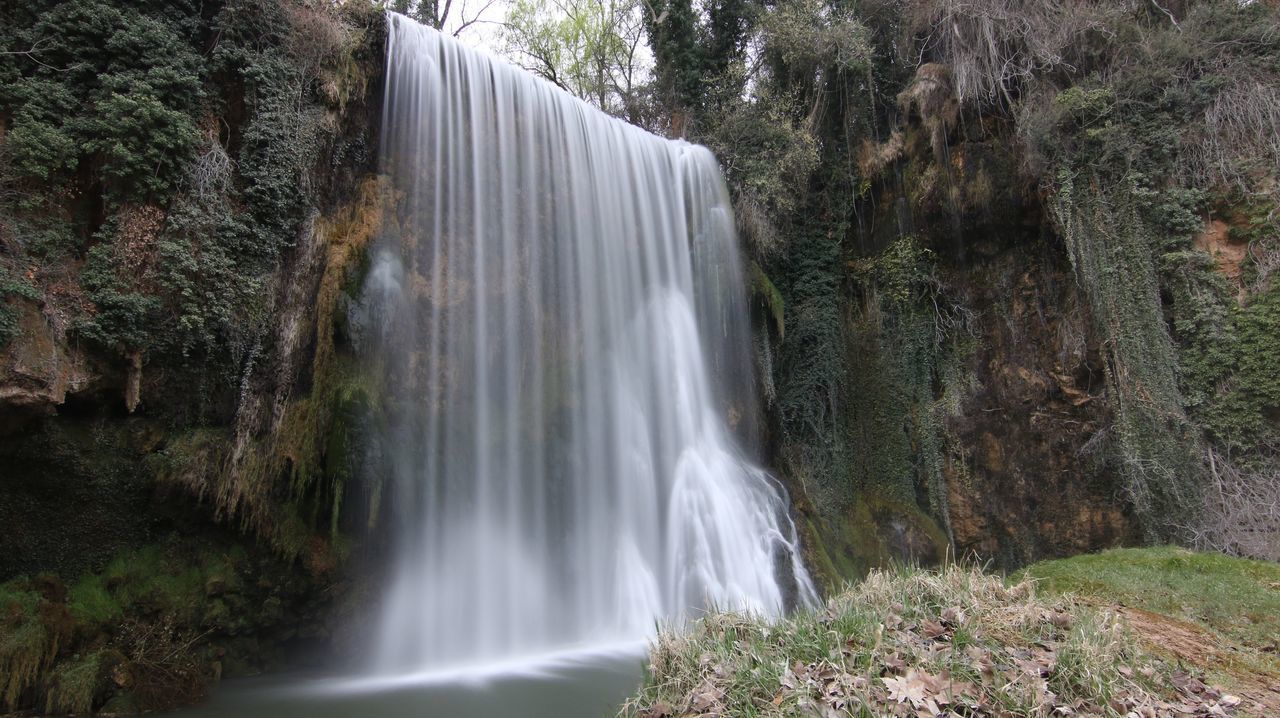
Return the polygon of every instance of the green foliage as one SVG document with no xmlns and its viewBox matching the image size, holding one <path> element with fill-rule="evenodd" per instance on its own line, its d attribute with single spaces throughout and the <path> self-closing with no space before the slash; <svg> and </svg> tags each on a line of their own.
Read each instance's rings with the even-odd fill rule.
<svg viewBox="0 0 1280 718">
<path fill-rule="evenodd" d="M 59 636 L 43 624 L 37 611 L 41 597 L 35 585 L 25 577 L 0 584 L 0 702 L 8 709 L 17 708 L 24 693 L 37 682 L 41 674 L 52 662 L 58 650 Z"/>
<path fill-rule="evenodd" d="M 10 93 L 13 121 L 10 139 L 16 169 L 49 191 L 76 180 L 70 174 L 79 166 L 92 167 L 93 180 L 112 202 L 142 200 L 163 195 L 177 184 L 196 141 L 195 119 L 202 97 L 200 56 L 180 25 L 166 18 L 148 15 L 134 5 L 100 0 L 78 0 L 53 4 L 29 25 L 15 27 L 7 39 L 7 46 L 37 48 L 37 52 L 5 56 L 9 74 L 17 78 Z"/>
<path fill-rule="evenodd" d="M 1163 315 L 1157 271 L 1152 253 L 1165 235 L 1144 219 L 1139 207 L 1150 207 L 1150 197 L 1141 193 L 1142 185 L 1135 181 L 1126 203 L 1123 190 L 1110 189 L 1096 176 L 1073 177 L 1065 172 L 1059 175 L 1059 191 L 1053 208 L 1070 252 L 1071 262 L 1093 309 L 1095 320 L 1108 340 L 1107 385 L 1115 401 L 1117 427 L 1128 494 L 1150 539 L 1167 540 L 1181 536 L 1200 500 L 1200 449 L 1197 433 L 1185 414 L 1178 380 L 1176 353 Z"/>
<path fill-rule="evenodd" d="M 5 47 L 35 49 L 0 55 L 4 76 L 13 78 L 2 99 L 0 115 L 12 117 L 5 142 L 12 170 L 27 189 L 14 227 L 38 230 L 18 235 L 26 250 L 45 262 L 60 262 L 77 255 L 85 259 L 80 280 L 96 310 L 71 318 L 81 336 L 105 348 L 195 359 L 213 368 L 236 363 L 261 328 L 266 281 L 282 252 L 297 240 L 315 192 L 306 179 L 315 168 L 328 131 L 322 102 L 349 93 L 352 28 L 337 19 L 337 11 L 295 6 L 275 0 L 235 0 L 201 11 L 190 3 L 125 3 L 114 0 L 70 0 L 40 4 L 0 35 Z M 56 227 L 38 219 L 52 207 L 67 209 L 72 215 Z M 101 196 L 102 212 L 85 215 L 93 206 L 67 201 L 72 196 Z M 66 226 L 88 226 L 67 239 Z M 206 53 L 207 37 L 219 38 Z"/>
<path fill-rule="evenodd" d="M 786 98 L 763 96 L 737 106 L 732 113 L 721 118 L 714 134 L 708 138 L 719 153 L 727 173 L 734 178 L 735 190 L 757 198 L 771 215 L 784 216 L 795 211 L 806 192 L 809 177 L 819 163 L 817 139 L 791 113 L 793 102 Z"/>
<path fill-rule="evenodd" d="M 855 263 L 853 275 L 861 290 L 861 313 L 854 317 L 849 330 L 849 347 L 861 359 L 850 371 L 849 441 L 863 447 L 852 467 L 856 485 L 903 502 L 919 501 L 943 527 L 948 527 L 947 495 L 942 476 L 944 403 L 935 397 L 935 386 L 941 382 L 946 364 L 953 352 L 950 342 L 957 338 L 937 274 L 934 254 L 909 236 L 897 239 L 876 256 Z"/>
<path fill-rule="evenodd" d="M 792 236 L 785 270 L 776 275 L 786 303 L 785 323 L 789 330 L 782 347 L 777 375 L 779 420 L 785 441 L 784 457 L 793 476 L 798 479 L 815 506 L 825 511 L 837 512 L 847 505 L 853 489 L 846 470 L 846 457 L 850 447 L 842 439 L 839 397 L 847 368 L 841 333 L 840 261 L 842 256 L 839 238 L 823 230 L 815 221 Z"/>
<path fill-rule="evenodd" d="M 0 583 L 0 616 L 7 620 L 15 616 L 33 613 L 39 600 L 40 596 L 28 580 L 22 578 Z"/>
<path fill-rule="evenodd" d="M 207 538 L 192 542 L 174 534 L 158 543 L 119 552 L 103 570 L 86 573 L 67 589 L 56 577 L 19 578 L 0 585 L 0 706 L 15 709 L 35 705 L 50 713 L 89 713 L 112 695 L 145 711 L 170 708 L 199 696 L 208 679 L 219 671 L 214 660 L 260 660 L 262 630 L 287 620 L 280 610 L 281 600 L 297 600 L 287 592 L 305 590 L 305 586 L 290 587 L 279 565 L 258 566 L 243 548 L 211 545 Z M 112 669 L 119 665 L 129 680 L 124 686 L 113 680 Z M 237 636 L 254 636 L 246 645 L 237 645 Z M 245 582 L 244 575 L 259 575 L 259 581 Z"/>
<path fill-rule="evenodd" d="M 1225 357 L 1224 382 L 1218 385 L 1218 391 L 1204 412 L 1205 423 L 1214 438 L 1227 448 L 1247 451 L 1280 445 L 1280 428 L 1274 418 L 1280 406 L 1280 286 L 1274 286 L 1247 305 L 1232 312 L 1230 327 L 1234 341 L 1224 346 L 1233 350 L 1230 357 Z"/>
<path fill-rule="evenodd" d="M 102 572 L 86 575 L 68 590 L 68 607 L 72 615 L 85 626 L 107 629 L 115 627 L 128 612 L 156 611 L 178 620 L 183 625 L 199 625 L 205 608 L 206 585 L 215 579 L 222 586 L 235 585 L 237 556 L 207 551 L 193 557 L 164 545 L 153 545 L 119 555 Z"/>
<path fill-rule="evenodd" d="M 656 0 L 649 4 L 649 11 L 644 16 L 646 31 L 655 62 L 655 93 L 663 104 L 677 113 L 695 111 L 702 103 L 706 90 L 701 72 L 705 56 L 703 47 L 699 43 L 699 27 L 697 15 L 690 0 Z"/>
<path fill-rule="evenodd" d="M 25 278 L 15 276 L 11 270 L 0 264 L 0 347 L 3 347 L 16 336 L 19 330 L 17 311 L 9 304 L 15 299 L 38 300 L 40 295 L 37 289 L 30 284 Z"/>
<path fill-rule="evenodd" d="M 113 579 L 95 576 L 83 579 L 70 587 L 68 594 L 68 606 L 73 617 L 87 625 L 96 626 L 111 626 L 123 618 L 125 606 L 108 585 Z"/>
<path fill-rule="evenodd" d="M 102 163 L 102 181 L 109 194 L 118 196 L 122 199 L 158 196 L 169 190 L 176 176 L 187 164 L 187 159 L 195 144 L 195 125 L 187 114 L 169 108 L 159 99 L 145 90 L 136 89 L 126 94 L 113 93 L 95 104 L 98 116 L 88 127 L 82 148 L 98 154 Z"/>
<path fill-rule="evenodd" d="M 777 392 L 779 458 L 819 512 L 839 512 L 870 478 L 946 517 L 940 463 L 947 443 L 943 419 L 968 384 L 956 361 L 965 349 L 964 311 L 950 306 L 940 287 L 920 292 L 907 246 L 883 226 L 885 195 L 914 204 L 924 184 L 917 165 L 889 174 L 908 141 L 893 101 L 923 63 L 934 63 L 931 81 L 959 102 L 962 121 L 933 138 L 936 159 L 923 171 L 939 178 L 948 143 L 1023 139 L 1025 168 L 1038 175 L 1101 341 L 1113 430 L 1107 432 L 1108 466 L 1120 466 L 1128 499 L 1151 540 L 1186 539 L 1203 502 L 1208 451 L 1221 451 L 1242 466 L 1268 466 L 1278 444 L 1276 376 L 1280 374 L 1274 282 L 1280 141 L 1273 108 L 1280 102 L 1277 9 L 1267 4 L 1219 0 L 1164 6 L 980 0 L 963 5 L 917 0 L 851 4 L 809 1 L 729 8 L 757 61 L 746 68 L 733 48 L 706 41 L 717 5 L 700 18 L 679 3 L 659 3 L 648 21 L 660 100 L 677 120 L 683 112 L 694 119 L 690 136 L 711 146 L 722 159 L 733 190 L 739 226 L 753 258 L 778 288 L 787 331 L 776 351 L 763 352 Z M 1229 278 L 1196 246 L 1210 202 L 1228 191 L 1258 219 L 1247 231 L 1233 218 L 1233 242 L 1249 246 L 1241 277 Z M 897 142 L 864 178 L 851 160 L 856 142 L 883 149 Z M 921 219 L 896 211 L 897 235 Z M 962 188 L 990 205 L 991 186 Z M 720 57 L 722 74 L 704 72 L 710 56 Z"/>
<path fill-rule="evenodd" d="M 75 327 L 83 336 L 106 346 L 122 350 L 148 348 L 154 340 L 150 318 L 159 310 L 161 303 L 158 298 L 135 290 L 119 275 L 121 270 L 109 244 L 100 244 L 91 249 L 81 276 L 81 281 L 96 306 L 96 312 L 90 316 L 81 318 Z"/>
<path fill-rule="evenodd" d="M 1207 469 L 1203 460 L 1209 440 L 1247 464 L 1254 461 L 1239 452 L 1269 452 L 1277 429 L 1268 414 L 1275 405 L 1276 347 L 1269 337 L 1277 324 L 1266 284 L 1251 298 L 1235 297 L 1209 256 L 1193 247 L 1193 238 L 1203 230 L 1208 194 L 1223 192 L 1225 182 L 1259 187 L 1252 196 L 1263 197 L 1275 167 L 1261 172 L 1256 158 L 1274 156 L 1275 128 L 1249 125 L 1280 83 L 1273 56 L 1274 37 L 1258 28 L 1275 25 L 1276 12 L 1260 5 L 1208 1 L 1187 9 L 1178 28 L 1160 16 L 1117 14 L 1106 21 L 1116 42 L 1099 49 L 1091 61 L 1097 71 L 1086 76 L 1046 78 L 1018 116 L 1022 131 L 1051 174 L 1056 195 L 1051 208 L 1106 343 L 1109 393 L 1113 398 L 1127 490 L 1151 539 L 1183 539 L 1201 504 Z M 1239 44 L 1218 42 L 1223 33 L 1243 38 Z"/>
<path fill-rule="evenodd" d="M 604 111 L 619 116 L 635 115 L 640 82 L 644 79 L 638 55 L 642 25 L 640 14 L 648 11 L 643 5 L 632 0 L 580 0 L 564 3 L 551 3 L 544 0 L 518 0 L 508 7 L 502 31 L 505 51 L 527 69 Z"/>
<path fill-rule="evenodd" d="M 776 67 L 787 67 L 789 72 L 812 77 L 821 73 L 847 73 L 863 75 L 870 70 L 871 58 L 870 30 L 855 14 L 845 7 L 820 0 L 799 0 L 795 2 L 782 3 L 763 18 L 763 29 L 768 41 L 766 46 L 769 53 L 775 56 Z"/>
<path fill-rule="evenodd" d="M 1067 113 L 1076 122 L 1083 127 L 1088 127 L 1107 119 L 1112 111 L 1115 98 L 1114 90 L 1107 87 L 1086 88 L 1085 86 L 1071 86 L 1056 96 L 1053 101 L 1056 106 Z"/>
<path fill-rule="evenodd" d="M 331 467 L 339 488 L 330 492 L 322 446 L 353 462 L 355 452 L 327 430 L 346 431 L 371 400 L 346 386 L 326 386 L 308 403 L 313 355 L 330 354 L 341 284 L 323 289 L 325 308 L 297 307 L 300 332 L 274 347 L 272 321 L 280 312 L 280 283 L 295 281 L 282 260 L 303 239 L 297 285 L 312 288 L 334 253 L 342 249 L 342 268 L 356 264 L 364 243 L 347 252 L 342 237 L 305 234 L 319 219 L 320 193 L 367 165 L 369 131 L 344 113 L 369 110 L 359 103 L 379 62 L 380 13 L 359 19 L 376 34 L 362 35 L 346 7 L 275 0 L 188 1 L 38 0 L 0 7 L 0 335 L 10 334 L 19 300 L 39 300 L 56 333 L 68 326 L 68 341 L 108 378 L 121 354 L 145 356 L 144 416 L 129 422 L 147 445 L 128 456 L 113 454 L 111 468 L 150 473 L 184 446 L 173 439 L 197 420 L 223 424 L 199 456 L 210 474 L 230 464 L 232 412 L 245 416 L 245 454 L 272 455 L 243 477 L 262 501 L 260 536 L 285 535 L 316 573 L 333 569 L 321 531 L 336 524 L 348 465 Z M 162 707 L 205 681 L 213 664 L 206 632 L 258 636 L 258 627 L 283 619 L 246 604 L 264 589 L 238 586 L 244 560 L 167 543 L 118 556 L 104 571 L 84 576 L 62 596 L 0 587 L 0 708 L 88 711 L 116 687 L 98 671 L 123 655 L 130 664 L 132 703 L 143 710 Z M 282 437 L 255 407 L 269 404 L 288 415 Z M 295 457 L 305 459 L 305 481 L 286 471 Z M 69 461 L 95 463 L 71 448 Z M 305 447 L 306 458 L 287 453 Z"/>
<path fill-rule="evenodd" d="M 1213 400 L 1222 382 L 1230 374 L 1238 341 L 1233 326 L 1234 303 L 1225 280 L 1217 270 L 1214 261 L 1203 251 L 1182 250 L 1165 253 L 1160 259 L 1170 299 L 1171 329 L 1180 349 L 1179 375 L 1182 399 L 1189 411 L 1203 419 L 1203 412 Z"/>
<path fill-rule="evenodd" d="M 656 96 L 672 118 L 672 129 L 708 145 L 720 157 L 733 192 L 738 225 L 755 265 L 771 282 L 754 281 L 778 345 L 763 352 L 767 387 L 775 387 L 780 462 L 815 513 L 816 540 L 829 544 L 828 560 L 880 560 L 885 554 L 849 537 L 875 531 L 862 499 L 874 496 L 898 507 L 901 518 L 919 513 L 906 509 L 919 502 L 945 526 L 945 494 L 941 489 L 942 444 L 933 389 L 946 350 L 934 303 L 937 291 L 929 254 L 909 239 L 872 271 L 851 278 L 848 243 L 855 234 L 858 178 L 852 175 L 853 136 L 874 126 L 875 82 L 903 73 L 884 57 L 894 44 L 867 24 L 875 9 L 810 0 L 782 4 L 709 3 L 703 18 L 691 18 L 679 3 L 659 3 L 646 21 L 655 56 Z M 750 67 L 741 49 L 755 47 Z M 887 11 L 875 21 L 892 22 L 894 13 Z M 869 307 L 864 318 L 855 307 Z"/>
</svg>

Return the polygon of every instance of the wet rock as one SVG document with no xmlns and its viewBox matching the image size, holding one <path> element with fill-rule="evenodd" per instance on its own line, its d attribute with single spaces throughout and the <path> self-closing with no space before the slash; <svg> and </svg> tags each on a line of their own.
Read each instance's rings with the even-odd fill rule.
<svg viewBox="0 0 1280 718">
<path fill-rule="evenodd" d="M 0 350 L 0 415 L 31 415 L 48 414 L 65 401 L 68 395 L 86 390 L 100 377 L 92 368 L 86 354 L 68 343 L 64 327 L 44 314 L 34 302 L 21 302 L 13 306 L 18 312 L 18 334 Z M 0 424 L 0 432 L 7 428 Z"/>
</svg>

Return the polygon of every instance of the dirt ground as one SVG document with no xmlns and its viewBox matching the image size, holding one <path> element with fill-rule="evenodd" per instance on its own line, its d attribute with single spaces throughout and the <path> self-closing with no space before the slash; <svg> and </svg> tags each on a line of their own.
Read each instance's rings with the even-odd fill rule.
<svg viewBox="0 0 1280 718">
<path fill-rule="evenodd" d="M 1220 688 L 1243 699 L 1240 708 L 1241 713 L 1264 717 L 1280 716 L 1280 676 L 1267 672 L 1259 672 L 1248 654 L 1255 652 L 1228 644 L 1202 627 L 1159 614 L 1135 608 L 1115 606 L 1111 608 L 1124 618 L 1150 650 L 1166 656 L 1182 665 L 1195 668 L 1200 673 L 1222 678 L 1231 683 Z"/>
</svg>

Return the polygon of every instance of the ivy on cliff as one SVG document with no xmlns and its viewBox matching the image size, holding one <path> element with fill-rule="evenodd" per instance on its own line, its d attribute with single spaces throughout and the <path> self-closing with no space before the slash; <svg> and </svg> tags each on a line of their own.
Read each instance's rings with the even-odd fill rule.
<svg viewBox="0 0 1280 718">
<path fill-rule="evenodd" d="M 325 243 L 344 239 L 313 233 L 325 188 L 341 180 L 348 165 L 366 162 L 365 132 L 342 136 L 346 104 L 367 92 L 372 65 L 383 15 L 373 4 L 230 0 L 213 3 L 62 0 L 0 9 L 0 270 L 0 341 L 18 332 L 16 301 L 37 302 L 55 330 L 91 349 L 97 366 L 124 363 L 126 408 L 134 411 L 144 366 L 151 380 L 141 391 L 145 409 L 164 421 L 176 435 L 235 424 L 236 441 L 201 454 L 215 476 L 234 469 L 239 490 L 262 501 L 254 506 L 218 505 L 269 538 L 292 537 L 275 543 L 294 556 L 315 524 L 335 525 L 344 485 L 325 483 L 325 471 L 343 472 L 340 459 L 324 465 L 325 443 L 341 392 L 329 388 L 327 356 L 341 289 L 329 287 L 320 307 L 308 307 L 303 296 L 325 273 Z M 332 508 L 331 514 L 300 518 L 303 503 Z M 291 420 L 287 427 L 258 409 L 266 401 Z M 197 494 L 219 493 L 208 485 L 192 485 Z M 287 310 L 291 325 L 278 329 Z"/>
<path fill-rule="evenodd" d="M 731 91 L 722 95 L 693 81 L 711 43 L 682 46 L 655 22 L 665 13 L 684 38 L 705 37 L 713 16 L 662 3 L 650 24 L 658 77 L 677 111 L 693 114 L 692 137 L 713 147 L 725 162 L 740 226 L 753 259 L 780 297 L 765 296 L 761 315 L 784 306 L 786 335 L 760 354 L 776 392 L 775 437 L 784 468 L 816 504 L 838 506 L 862 490 L 859 477 L 915 476 L 915 487 L 941 494 L 940 480 L 918 470 L 946 444 L 942 422 L 923 407 L 948 393 L 959 318 L 944 319 L 943 341 L 914 342 L 938 313 L 924 301 L 886 302 L 882 277 L 848 269 L 881 261 L 913 227 L 909 208 L 882 211 L 874 205 L 885 193 L 918 191 L 957 214 L 955 196 L 983 188 L 959 187 L 967 158 L 949 156 L 950 142 L 1017 141 L 1027 175 L 1040 178 L 1052 227 L 1065 246 L 1101 340 L 1115 430 L 1107 432 L 1108 466 L 1119 466 L 1130 503 L 1151 540 L 1188 539 L 1203 507 L 1211 453 L 1276 476 L 1279 361 L 1274 271 L 1280 264 L 1275 206 L 1279 205 L 1280 128 L 1274 109 L 1280 101 L 1280 16 L 1272 4 L 1211 0 L 1164 5 L 974 2 L 962 6 L 930 0 L 873 0 L 855 3 L 807 0 L 793 3 L 759 3 L 746 12 L 749 53 L 723 65 Z M 914 117 L 931 126 L 934 166 L 903 165 L 907 129 Z M 1244 257 L 1225 261 L 1206 252 L 1206 216 L 1227 224 L 1226 246 Z M 907 427 L 908 442 L 851 434 L 854 426 Z M 862 383 L 851 369 L 849 353 L 878 368 Z M 897 215 L 897 227 L 868 227 L 865 214 Z M 945 523 L 945 508 L 921 491 L 916 498 Z M 965 256 L 959 227 L 952 227 L 952 255 Z M 900 390 L 878 393 L 885 378 Z"/>
<path fill-rule="evenodd" d="M 1127 493 L 1150 540 L 1189 539 L 1202 519 L 1216 451 L 1245 466 L 1276 466 L 1275 385 L 1280 356 L 1263 334 L 1276 325 L 1268 267 L 1275 266 L 1277 225 L 1271 220 L 1240 222 L 1241 207 L 1265 206 L 1273 218 L 1280 135 L 1272 110 L 1280 78 L 1275 58 L 1280 47 L 1280 14 L 1267 4 L 1205 0 L 1155 12 L 1153 7 L 1098 6 L 1083 12 L 1072 3 L 1045 3 L 1034 11 L 1013 15 L 997 0 L 980 3 L 950 31 L 941 4 L 911 0 L 924 56 L 951 65 L 963 98 L 965 86 L 974 106 L 998 108 L 1016 121 L 1030 167 L 1053 196 L 1049 207 L 1103 338 L 1110 400 L 1116 413 L 1115 451 L 1121 460 Z M 1244 245 L 1250 248 L 1234 276 L 1206 249 Z M 1206 220 L 1217 213 L 1232 230 L 1219 241 L 1206 232 Z M 986 33 L 999 42 L 966 45 L 967 33 Z M 1242 275 L 1251 271 L 1263 278 L 1249 283 Z"/>
<path fill-rule="evenodd" d="M 325 109 L 314 101 L 319 80 L 308 53 L 335 53 L 331 43 L 292 39 L 299 30 L 298 14 L 320 12 L 263 0 L 236 0 L 201 11 L 192 3 L 125 3 L 112 0 L 68 0 L 8 10 L 0 55 L 0 116 L 7 118 L 6 151 L 8 170 L 23 190 L 21 199 L 11 203 L 13 248 L 45 265 L 84 260 L 82 284 L 95 309 L 72 314 L 81 335 L 108 349 L 199 356 L 204 361 L 237 357 L 219 353 L 252 327 L 256 313 L 242 309 L 262 304 L 266 281 L 279 255 L 297 239 L 310 197 L 306 176 L 320 150 Z M 75 240 L 55 245 L 42 241 L 40 214 L 62 215 L 63 225 L 75 228 Z"/>
</svg>

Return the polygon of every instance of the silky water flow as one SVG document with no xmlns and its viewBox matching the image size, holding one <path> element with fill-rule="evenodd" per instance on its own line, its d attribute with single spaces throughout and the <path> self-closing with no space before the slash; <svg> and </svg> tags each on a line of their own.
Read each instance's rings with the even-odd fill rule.
<svg viewBox="0 0 1280 718">
<path fill-rule="evenodd" d="M 374 254 L 367 286 L 389 399 L 379 450 L 389 478 L 398 540 L 376 646 L 376 674 L 391 675 L 464 664 L 495 663 L 577 647 L 643 640 L 661 623 L 679 621 L 711 606 L 774 615 L 817 598 L 803 565 L 783 489 L 751 459 L 755 400 L 747 301 L 730 203 L 716 159 L 706 148 L 664 139 L 607 116 L 553 86 L 402 16 L 390 14 L 380 169 L 392 182 L 397 206 Z"/>
</svg>

